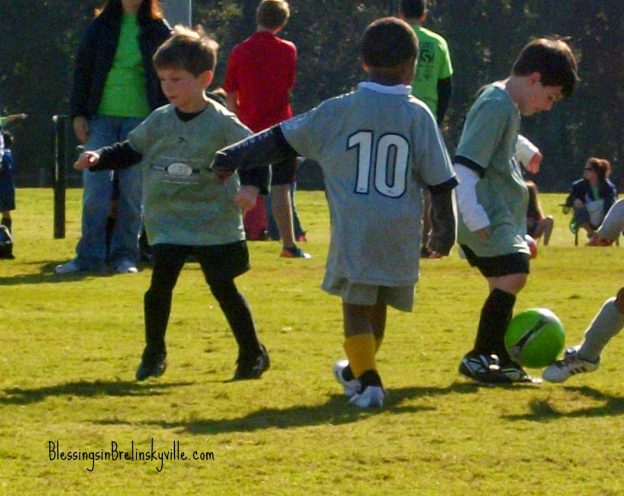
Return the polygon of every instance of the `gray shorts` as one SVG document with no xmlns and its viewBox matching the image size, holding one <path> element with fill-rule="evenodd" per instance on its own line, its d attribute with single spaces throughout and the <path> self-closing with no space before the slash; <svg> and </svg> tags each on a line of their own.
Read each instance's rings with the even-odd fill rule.
<svg viewBox="0 0 624 496">
<path fill-rule="evenodd" d="M 408 312 L 412 311 L 414 302 L 414 284 L 396 287 L 353 283 L 346 278 L 341 276 L 337 276 L 327 271 L 322 284 L 322 289 L 332 295 L 340 296 L 345 302 L 356 305 L 364 305 L 368 306 L 373 305 L 378 302 L 380 298 L 388 305 L 402 311 Z"/>
</svg>

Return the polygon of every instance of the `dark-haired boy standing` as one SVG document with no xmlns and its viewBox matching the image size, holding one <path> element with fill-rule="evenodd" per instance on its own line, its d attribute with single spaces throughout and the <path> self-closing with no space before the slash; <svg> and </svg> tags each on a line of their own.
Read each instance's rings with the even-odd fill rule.
<svg viewBox="0 0 624 496">
<path fill-rule="evenodd" d="M 456 181 L 445 147 L 434 118 L 424 104 L 409 94 L 418 52 L 417 38 L 408 24 L 396 18 L 384 18 L 373 22 L 365 31 L 362 49 L 363 65 L 371 81 L 360 83 L 354 92 L 327 100 L 314 109 L 219 152 L 212 168 L 225 178 L 233 170 L 264 166 L 278 159 L 300 155 L 316 160 L 323 170 L 331 216 L 331 241 L 322 289 L 342 298 L 346 359 L 334 364 L 334 376 L 342 384 L 351 404 L 363 408 L 382 407 L 385 392 L 374 359 L 384 336 L 387 306 L 410 312 L 413 306 L 414 287 L 419 275 L 419 253 L 422 211 L 422 190 L 426 185 L 432 193 L 434 226 L 430 247 L 441 255 L 449 254 L 455 239 L 455 221 L 452 194 Z"/>
</svg>

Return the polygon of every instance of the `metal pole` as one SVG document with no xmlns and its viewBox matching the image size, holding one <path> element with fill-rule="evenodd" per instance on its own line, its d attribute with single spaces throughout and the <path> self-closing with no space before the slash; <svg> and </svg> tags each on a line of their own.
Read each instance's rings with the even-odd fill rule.
<svg viewBox="0 0 624 496">
<path fill-rule="evenodd" d="M 54 124 L 55 139 L 54 143 L 55 157 L 53 176 L 54 204 L 54 239 L 61 239 L 65 238 L 65 225 L 66 173 L 66 168 L 67 154 L 66 150 L 67 136 L 67 115 L 54 115 L 52 120 Z"/>
<path fill-rule="evenodd" d="M 162 0 L 161 2 L 166 18 L 170 25 L 183 24 L 181 25 L 192 26 L 192 0 Z"/>
</svg>

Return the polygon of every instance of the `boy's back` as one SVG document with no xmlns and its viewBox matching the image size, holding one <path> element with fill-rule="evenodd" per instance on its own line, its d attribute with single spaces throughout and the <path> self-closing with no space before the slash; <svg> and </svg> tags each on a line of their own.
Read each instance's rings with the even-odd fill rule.
<svg viewBox="0 0 624 496">
<path fill-rule="evenodd" d="M 412 85 L 412 94 L 416 95 L 426 103 L 436 116 L 439 96 L 438 93 L 438 81 L 444 79 L 450 78 L 453 73 L 447 42 L 442 36 L 421 26 L 415 25 L 413 27 L 419 39 L 420 53 L 415 76 Z"/>
<path fill-rule="evenodd" d="M 355 92 L 328 100 L 315 109 L 282 124 L 281 128 L 290 145 L 300 154 L 318 161 L 323 170 L 331 212 L 332 238 L 327 270 L 359 283 L 393 286 L 412 284 L 418 277 L 418 252 L 421 234 L 422 200 L 422 186 L 440 184 L 450 179 L 453 175 L 443 142 L 433 117 L 425 106 L 409 95 L 409 86 L 384 86 L 373 83 L 361 83 Z"/>
<path fill-rule="evenodd" d="M 238 92 L 238 113 L 240 120 L 254 131 L 259 131 L 293 116 L 289 101 L 290 92 L 295 83 L 296 71 L 296 49 L 293 43 L 281 39 L 268 31 L 258 31 L 235 47 L 228 61 L 224 87 L 228 93 Z"/>
</svg>

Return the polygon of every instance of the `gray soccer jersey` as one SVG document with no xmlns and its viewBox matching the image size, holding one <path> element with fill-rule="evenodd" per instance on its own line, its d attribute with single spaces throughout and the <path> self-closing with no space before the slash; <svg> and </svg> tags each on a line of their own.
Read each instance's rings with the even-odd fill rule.
<svg viewBox="0 0 624 496">
<path fill-rule="evenodd" d="M 143 177 L 143 200 L 145 215 L 145 225 L 150 244 L 166 243 L 197 246 L 220 245 L 245 239 L 240 209 L 232 201 L 240 186 L 237 173 L 224 185 L 220 184 L 209 167 L 217 150 L 245 138 L 251 133 L 235 116 L 219 104 L 209 101 L 208 106 L 201 114 L 187 122 L 182 121 L 176 114 L 173 106 L 167 105 L 156 110 L 128 135 L 130 146 L 143 155 L 141 164 Z"/>
<path fill-rule="evenodd" d="M 433 116 L 423 103 L 410 96 L 410 87 L 404 85 L 389 87 L 371 83 L 360 83 L 356 91 L 326 101 L 311 111 L 282 123 L 281 128 L 289 144 L 301 155 L 317 161 L 323 170 L 331 217 L 331 239 L 326 270 L 334 275 L 347 278 L 352 283 L 388 286 L 407 286 L 417 281 L 422 222 L 422 186 L 427 185 L 440 185 L 452 179 L 454 175 L 443 141 Z"/>
<path fill-rule="evenodd" d="M 485 257 L 499 256 L 518 252 L 529 253 L 524 237 L 526 233 L 526 219 L 528 203 L 528 191 L 519 165 L 514 157 L 520 124 L 520 112 L 508 93 L 497 84 L 493 84 L 481 94 L 468 113 L 456 154 L 455 162 L 465 165 L 478 172 L 481 176 L 476 188 L 478 201 L 485 211 L 490 222 L 490 236 L 484 241 L 467 227 L 460 214 L 458 220 L 458 243 L 468 245 L 478 256 Z"/>
</svg>

